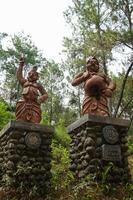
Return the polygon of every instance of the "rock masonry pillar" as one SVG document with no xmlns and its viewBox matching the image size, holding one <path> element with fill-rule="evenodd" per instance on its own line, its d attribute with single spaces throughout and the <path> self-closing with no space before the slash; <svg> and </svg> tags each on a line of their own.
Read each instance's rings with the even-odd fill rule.
<svg viewBox="0 0 133 200">
<path fill-rule="evenodd" d="M 44 193 L 48 191 L 50 187 L 50 183 L 51 173 L 50 171 L 51 167 L 51 149 L 50 144 L 51 146 L 52 136 L 54 131 L 52 127 L 47 126 L 43 125 L 24 122 L 10 121 L 4 128 L 0 133 L 0 179 L 1 185 L 14 187 L 18 188 L 19 187 L 25 187 L 27 191 L 35 186 L 38 193 Z"/>
<path fill-rule="evenodd" d="M 101 180 L 104 173 L 108 166 L 108 173 L 106 179 L 110 182 L 119 182 L 123 181 L 125 182 L 129 181 L 131 176 L 130 171 L 128 165 L 128 156 L 127 149 L 128 151 L 127 140 L 127 133 L 129 124 L 128 120 L 119 119 L 107 117 L 93 116 L 89 115 L 85 115 L 68 127 L 68 132 L 70 135 L 72 140 L 70 146 L 70 150 L 71 164 L 70 168 L 74 173 L 76 178 L 81 178 L 86 176 L 90 174 L 94 176 L 97 180 Z"/>
</svg>

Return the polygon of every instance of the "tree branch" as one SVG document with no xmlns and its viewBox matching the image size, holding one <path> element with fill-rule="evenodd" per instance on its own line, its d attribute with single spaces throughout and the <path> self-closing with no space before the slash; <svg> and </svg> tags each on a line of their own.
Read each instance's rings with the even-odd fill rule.
<svg viewBox="0 0 133 200">
<path fill-rule="evenodd" d="M 133 50 L 133 47 L 132 47 L 125 42 L 122 41 L 123 44 L 132 50 Z"/>
<path fill-rule="evenodd" d="M 123 81 L 121 91 L 119 100 L 114 114 L 114 116 L 115 118 L 117 114 L 122 100 L 123 96 L 126 83 L 128 76 L 131 70 L 132 70 L 133 62 L 132 62 L 127 71 Z"/>
<path fill-rule="evenodd" d="M 120 117 L 122 113 L 123 113 L 125 109 L 127 109 L 131 102 L 132 102 L 132 98 L 131 98 L 124 107 L 118 116 L 119 117 Z"/>
</svg>

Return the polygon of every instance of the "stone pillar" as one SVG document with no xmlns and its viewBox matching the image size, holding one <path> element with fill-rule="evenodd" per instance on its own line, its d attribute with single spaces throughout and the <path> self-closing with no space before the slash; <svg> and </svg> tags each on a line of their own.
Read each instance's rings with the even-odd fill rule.
<svg viewBox="0 0 133 200">
<path fill-rule="evenodd" d="M 45 125 L 36 124 L 24 122 L 14 121 L 10 121 L 0 133 L 0 179 L 1 185 L 15 187 L 22 187 L 24 186 L 26 190 L 30 189 L 35 186 L 38 193 L 45 193 L 49 189 L 50 185 L 51 171 L 50 173 L 51 165 L 51 149 L 50 144 L 51 146 L 52 136 L 54 131 L 53 128 Z"/>
<path fill-rule="evenodd" d="M 127 160 L 128 155 L 127 150 L 128 150 L 127 141 L 127 133 L 129 124 L 128 120 L 119 119 L 107 117 L 95 116 L 89 115 L 85 115 L 68 127 L 68 133 L 70 134 L 72 141 L 70 145 L 71 146 L 70 150 L 71 164 L 70 168 L 74 173 L 77 178 L 81 178 L 87 175 L 91 174 L 95 175 L 96 179 L 99 180 L 103 179 L 103 175 L 105 171 L 108 167 L 108 172 L 106 175 L 106 180 L 110 182 L 118 182 L 125 181 L 125 182 L 129 181 L 130 175 L 130 171 L 128 167 L 128 158 Z"/>
</svg>

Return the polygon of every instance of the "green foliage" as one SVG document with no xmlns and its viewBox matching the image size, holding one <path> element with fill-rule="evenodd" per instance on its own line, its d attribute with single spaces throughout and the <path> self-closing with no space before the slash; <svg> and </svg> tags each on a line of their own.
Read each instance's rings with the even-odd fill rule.
<svg viewBox="0 0 133 200">
<path fill-rule="evenodd" d="M 13 114 L 7 110 L 9 109 L 8 105 L 4 102 L 0 102 L 0 129 L 2 129 L 4 125 L 5 125 L 10 121 L 8 120 L 13 119 Z"/>
<path fill-rule="evenodd" d="M 48 114 L 49 124 L 50 124 L 53 122 L 57 123 L 59 118 L 60 113 L 64 112 L 63 111 L 63 101 L 62 97 L 63 91 L 62 92 L 63 86 L 63 79 L 64 77 L 62 69 L 60 65 L 56 63 L 52 60 L 53 61 L 48 61 L 45 63 L 45 67 L 43 68 L 42 69 L 40 73 L 40 79 L 42 83 L 45 87 L 46 90 L 48 94 L 48 99 L 45 103 L 45 105 L 42 105 L 42 110 Z"/>
<path fill-rule="evenodd" d="M 71 140 L 69 135 L 68 134 L 66 129 L 64 125 L 64 120 L 60 119 L 59 122 L 55 127 L 55 133 L 54 137 L 58 144 L 64 145 L 62 146 L 64 147 L 69 147 L 70 142 Z"/>
<path fill-rule="evenodd" d="M 130 155 L 133 155 L 133 135 L 130 135 L 128 138 L 128 151 Z"/>
<path fill-rule="evenodd" d="M 107 183 L 107 181 L 109 173 L 113 166 L 113 163 L 111 162 L 103 169 L 102 176 L 102 182 L 103 184 Z"/>
<path fill-rule="evenodd" d="M 48 125 L 50 125 L 50 118 L 48 112 L 44 112 L 43 110 L 41 117 L 42 117 L 41 122 L 41 124 Z"/>
<path fill-rule="evenodd" d="M 70 173 L 69 166 L 70 164 L 69 151 L 64 147 L 60 144 L 56 144 L 58 143 L 54 140 L 52 144 L 52 153 L 53 157 L 52 162 L 52 186 L 56 191 L 64 189 L 68 187 L 69 187 L 70 182 L 73 180 L 73 176 L 71 171 Z"/>
</svg>

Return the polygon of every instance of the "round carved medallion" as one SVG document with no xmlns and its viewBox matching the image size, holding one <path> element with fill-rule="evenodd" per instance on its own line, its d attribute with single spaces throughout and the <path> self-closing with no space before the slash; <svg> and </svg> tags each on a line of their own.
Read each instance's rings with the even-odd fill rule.
<svg viewBox="0 0 133 200">
<path fill-rule="evenodd" d="M 34 149 L 38 148 L 41 144 L 41 138 L 39 134 L 39 133 L 34 132 L 30 132 L 26 134 L 25 138 L 25 142 L 28 147 Z"/>
<path fill-rule="evenodd" d="M 119 138 L 118 132 L 117 131 L 114 127 L 110 125 L 111 126 L 105 126 L 103 129 L 103 134 L 104 138 L 106 141 L 107 142 L 110 144 L 116 144 L 114 143 L 118 142 Z"/>
</svg>

